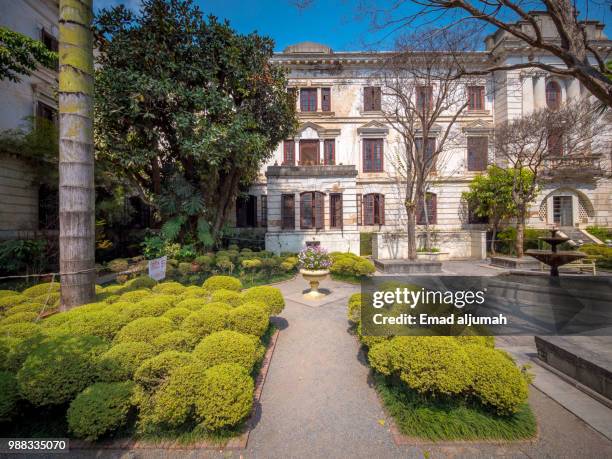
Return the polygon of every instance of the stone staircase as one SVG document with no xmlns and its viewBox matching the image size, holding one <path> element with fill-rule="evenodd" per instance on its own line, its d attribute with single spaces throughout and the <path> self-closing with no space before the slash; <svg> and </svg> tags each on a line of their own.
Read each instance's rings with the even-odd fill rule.
<svg viewBox="0 0 612 459">
<path fill-rule="evenodd" d="M 568 243 L 573 246 L 578 246 L 582 244 L 589 243 L 602 243 L 599 240 L 585 231 L 575 227 L 562 227 L 558 230 L 560 234 L 570 238 Z"/>
</svg>

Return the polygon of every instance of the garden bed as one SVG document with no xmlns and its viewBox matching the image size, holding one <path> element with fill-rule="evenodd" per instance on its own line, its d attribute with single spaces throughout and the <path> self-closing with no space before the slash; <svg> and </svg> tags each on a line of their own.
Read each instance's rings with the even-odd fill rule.
<svg viewBox="0 0 612 459">
<path fill-rule="evenodd" d="M 67 437 L 84 439 L 78 447 L 191 447 L 198 445 L 238 447 L 248 439 L 249 420 L 259 396 L 277 333 L 268 319 L 283 310 L 284 302 L 281 292 L 272 287 L 260 287 L 243 290 L 239 279 L 215 275 L 201 286 L 186 287 L 176 282 L 157 283 L 146 277 L 136 278 L 124 284 L 97 289 L 97 302 L 39 320 L 40 303 L 32 301 L 51 289 L 56 296 L 59 285 L 42 284 L 17 296 L 12 292 L 3 292 L 0 320 L 0 427 L 7 435 L 17 437 Z"/>
</svg>

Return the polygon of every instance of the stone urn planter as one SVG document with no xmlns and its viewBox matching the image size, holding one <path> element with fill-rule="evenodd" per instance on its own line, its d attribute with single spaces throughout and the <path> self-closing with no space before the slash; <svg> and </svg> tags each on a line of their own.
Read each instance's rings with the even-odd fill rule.
<svg viewBox="0 0 612 459">
<path fill-rule="evenodd" d="M 326 295 L 319 291 L 319 286 L 320 282 L 324 280 L 329 274 L 329 270 L 317 270 L 299 269 L 302 276 L 310 285 L 310 291 L 304 296 L 311 299 L 318 299 Z"/>
</svg>

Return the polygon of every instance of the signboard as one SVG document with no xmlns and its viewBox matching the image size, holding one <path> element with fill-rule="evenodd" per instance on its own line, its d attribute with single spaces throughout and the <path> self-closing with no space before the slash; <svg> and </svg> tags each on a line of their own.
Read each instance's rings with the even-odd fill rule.
<svg viewBox="0 0 612 459">
<path fill-rule="evenodd" d="M 148 276 L 157 281 L 163 280 L 166 276 L 166 272 L 167 256 L 166 256 L 148 261 Z"/>
</svg>

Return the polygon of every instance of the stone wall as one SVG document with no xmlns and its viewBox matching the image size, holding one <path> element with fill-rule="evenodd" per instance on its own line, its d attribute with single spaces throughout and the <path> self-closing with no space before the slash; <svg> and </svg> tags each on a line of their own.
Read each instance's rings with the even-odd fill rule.
<svg viewBox="0 0 612 459">
<path fill-rule="evenodd" d="M 486 259 L 486 232 L 473 230 L 471 231 L 457 230 L 437 230 L 432 236 L 432 243 L 434 247 L 439 248 L 442 253 L 447 254 L 443 258 L 454 259 Z M 374 259 L 396 259 L 407 258 L 407 241 L 406 234 L 401 232 L 379 232 L 374 234 L 372 242 L 372 255 Z M 425 237 L 425 232 L 417 232 L 417 239 L 419 246 L 422 247 Z"/>
</svg>

